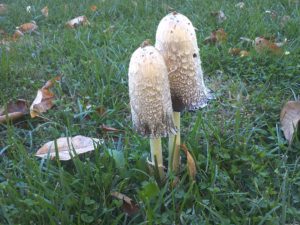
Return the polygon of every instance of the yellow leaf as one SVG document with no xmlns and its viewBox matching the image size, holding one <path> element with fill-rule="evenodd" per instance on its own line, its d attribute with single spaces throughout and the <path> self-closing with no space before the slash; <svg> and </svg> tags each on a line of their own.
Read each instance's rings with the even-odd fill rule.
<svg viewBox="0 0 300 225">
<path fill-rule="evenodd" d="M 182 150 L 185 152 L 187 159 L 187 164 L 188 172 L 190 176 L 193 180 L 195 180 L 196 172 L 197 174 L 196 165 L 194 159 L 185 145 L 183 145 L 185 144 L 181 145 Z"/>
</svg>

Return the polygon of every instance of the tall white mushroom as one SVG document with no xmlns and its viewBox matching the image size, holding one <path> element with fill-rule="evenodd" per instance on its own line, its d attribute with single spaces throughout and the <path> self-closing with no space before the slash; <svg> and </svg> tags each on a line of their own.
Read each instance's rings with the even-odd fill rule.
<svg viewBox="0 0 300 225">
<path fill-rule="evenodd" d="M 161 137 L 165 137 L 169 134 L 176 134 L 176 129 L 174 125 L 172 113 L 173 114 L 167 68 L 163 58 L 159 52 L 152 46 L 145 42 L 132 54 L 130 62 L 128 75 L 129 77 L 129 93 L 133 126 L 136 131 L 143 136 L 150 138 L 150 143 L 152 164 L 158 167 L 160 176 L 161 178 L 163 175 L 163 163 L 161 143 Z"/>
<path fill-rule="evenodd" d="M 169 169 L 172 169 L 176 172 L 179 166 L 180 126 L 180 113 L 184 110 L 195 110 L 206 106 L 209 99 L 213 98 L 209 91 L 204 84 L 203 74 L 195 30 L 190 20 L 185 16 L 176 12 L 173 12 L 164 17 L 160 22 L 157 29 L 155 46 L 163 56 L 168 67 L 171 96 L 174 112 L 174 120 L 177 127 L 178 131 L 176 136 L 170 136 L 169 141 Z"/>
</svg>

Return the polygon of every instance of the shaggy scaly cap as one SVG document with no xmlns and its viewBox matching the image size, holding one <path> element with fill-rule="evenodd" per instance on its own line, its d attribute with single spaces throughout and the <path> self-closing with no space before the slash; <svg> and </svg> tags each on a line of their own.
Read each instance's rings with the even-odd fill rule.
<svg viewBox="0 0 300 225">
<path fill-rule="evenodd" d="M 194 28 L 191 22 L 188 18 L 181 14 L 174 12 L 164 17 L 159 23 L 156 34 L 156 42 L 155 46 L 163 56 L 168 68 L 171 94 L 173 107 L 174 111 L 180 112 L 185 109 L 190 110 L 195 110 L 206 106 L 209 99 L 214 98 L 204 84 L 203 75 L 203 71 L 202 71 L 198 45 Z"/>
<path fill-rule="evenodd" d="M 141 135 L 152 138 L 164 137 L 171 133 L 175 135 L 176 131 L 173 121 L 172 112 L 173 112 L 169 85 L 167 68 L 163 58 L 159 52 L 152 46 L 142 46 L 133 53 L 130 61 L 128 74 L 129 78 L 129 91 L 131 110 L 133 125 L 135 130 Z"/>
</svg>

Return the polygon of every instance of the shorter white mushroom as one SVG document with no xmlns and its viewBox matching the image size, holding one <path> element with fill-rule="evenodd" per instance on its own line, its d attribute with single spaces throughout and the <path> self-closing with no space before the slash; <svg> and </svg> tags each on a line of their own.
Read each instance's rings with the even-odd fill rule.
<svg viewBox="0 0 300 225">
<path fill-rule="evenodd" d="M 145 42 L 132 54 L 130 62 L 128 75 L 129 77 L 129 93 L 133 126 L 136 131 L 143 136 L 150 138 L 150 143 L 152 164 L 158 167 L 160 176 L 163 177 L 164 171 L 161 143 L 161 137 L 164 137 L 170 134 L 176 134 L 176 129 L 173 122 L 172 112 L 173 113 L 167 69 L 163 58 L 159 52 L 152 46 Z"/>
</svg>

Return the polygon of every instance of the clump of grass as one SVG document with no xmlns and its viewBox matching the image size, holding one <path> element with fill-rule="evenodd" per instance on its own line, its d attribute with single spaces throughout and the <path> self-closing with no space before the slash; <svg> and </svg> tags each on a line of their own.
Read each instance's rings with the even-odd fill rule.
<svg viewBox="0 0 300 225">
<path fill-rule="evenodd" d="M 50 78 L 58 74 L 64 74 L 63 82 L 55 90 L 58 99 L 55 107 L 44 115 L 45 119 L 32 119 L 28 117 L 14 124 L 0 124 L 0 224 L 165 224 L 275 224 L 295 223 L 300 221 L 300 200 L 299 138 L 290 146 L 284 138 L 279 126 L 279 112 L 285 102 L 299 96 L 299 63 L 300 35 L 299 28 L 300 16 L 297 1 L 245 1 L 245 9 L 236 9 L 233 2 L 212 1 L 151 1 L 83 1 L 75 0 L 71 3 L 56 0 L 49 3 L 45 1 L 20 1 L 4 1 L 10 8 L 9 14 L 0 17 L 1 28 L 12 34 L 16 26 L 34 19 L 38 23 L 40 34 L 28 36 L 10 46 L 10 52 L 0 45 L 0 105 L 4 105 L 10 99 L 25 98 L 32 102 L 37 90 Z M 147 172 L 146 163 L 148 142 L 132 132 L 128 102 L 127 71 L 131 53 L 146 38 L 154 39 L 156 27 L 161 18 L 168 12 L 166 4 L 187 15 L 198 29 L 200 52 L 208 85 L 215 91 L 216 99 L 208 107 L 197 113 L 184 113 L 182 120 L 182 140 L 194 155 L 198 172 L 195 183 L 190 182 L 184 166 L 177 186 L 172 185 L 176 178 L 170 177 L 161 187 Z M 59 137 L 77 134 L 105 138 L 105 145 L 98 147 L 93 153 L 78 157 L 66 163 L 36 159 L 33 153 L 44 143 Z M 240 35 L 254 39 L 260 35 L 286 37 L 290 40 L 284 48 L 290 55 L 278 56 L 258 55 L 253 51 L 251 57 L 245 58 L 233 57 L 228 54 L 228 48 L 238 44 Z M 122 201 L 111 198 L 110 191 L 119 191 L 131 197 L 139 206 L 138 214 L 127 216 L 122 209 Z M 222 26 L 228 34 L 228 42 L 220 46 L 203 45 L 202 41 L 212 30 Z M 92 26 L 69 30 L 64 28 L 64 23 L 74 17 L 85 14 Z M 228 19 L 220 26 L 210 15 L 210 11 L 224 10 Z M 99 127 L 102 123 L 124 130 L 120 135 L 105 133 Z M 278 22 L 282 15 L 288 15 L 292 18 L 283 28 Z M 48 3 L 49 17 L 44 19 L 38 11 Z M 270 9 L 279 13 L 273 21 L 264 11 Z M 26 13 L 26 5 L 33 5 L 35 10 L 31 13 Z M 99 7 L 96 12 L 89 10 L 91 4 Z M 98 106 L 102 108 L 105 113 L 97 113 Z M 109 32 L 102 32 L 111 26 L 115 26 Z M 86 110 L 86 104 L 92 105 L 92 110 Z"/>
</svg>

